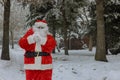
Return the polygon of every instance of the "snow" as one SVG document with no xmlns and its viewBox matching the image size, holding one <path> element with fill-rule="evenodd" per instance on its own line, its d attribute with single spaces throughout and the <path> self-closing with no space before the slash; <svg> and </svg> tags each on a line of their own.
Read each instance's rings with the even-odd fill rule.
<svg viewBox="0 0 120 80">
<path fill-rule="evenodd" d="M 57 49 L 56 52 L 58 53 L 54 54 L 53 55 L 53 80 L 120 80 L 120 63 L 117 61 L 120 61 L 120 55 L 107 55 L 107 58 L 109 62 L 104 62 L 96 61 L 94 60 L 95 48 L 94 48 L 92 52 L 88 51 L 88 49 L 80 50 L 69 50 L 69 56 L 67 56 L 63 54 L 64 52 L 62 49 L 61 52 L 57 52 Z M 23 67 L 23 58 L 24 50 L 22 49 L 17 45 L 15 45 L 15 49 L 10 49 L 10 54 L 11 60 L 9 61 L 4 60 L 0 60 L 0 80 L 25 80 L 25 75 Z M 0 54 L 1 52 L 1 47 L 0 49 Z"/>
</svg>

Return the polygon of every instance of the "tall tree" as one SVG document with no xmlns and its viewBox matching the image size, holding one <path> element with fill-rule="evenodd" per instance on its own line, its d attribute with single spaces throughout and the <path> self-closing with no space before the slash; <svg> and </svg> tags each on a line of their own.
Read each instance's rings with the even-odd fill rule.
<svg viewBox="0 0 120 80">
<path fill-rule="evenodd" d="M 4 17 L 3 28 L 4 26 L 3 31 L 3 38 L 2 51 L 1 59 L 6 60 L 10 60 L 9 51 L 9 25 L 10 11 L 10 0 L 4 0 Z"/>
<path fill-rule="evenodd" d="M 119 9 L 120 3 L 119 5 L 120 1 L 116 0 L 105 0 L 104 3 L 105 1 L 104 6 L 104 18 L 105 22 L 104 20 L 105 26 L 105 34 L 106 48 L 106 52 L 109 48 L 110 50 L 114 50 L 118 49 L 119 45 L 119 41 L 120 41 L 119 37 L 120 33 L 120 28 L 119 26 L 120 22 L 119 24 L 120 20 L 120 14 L 119 16 L 120 12 L 120 7 Z M 95 31 L 91 31 L 95 34 L 96 34 L 96 20 L 95 16 L 96 18 L 96 12 L 95 14 L 96 10 L 95 12 L 96 8 L 96 3 L 93 1 L 92 0 L 89 10 L 90 8 L 91 23 L 91 27 L 93 26 L 94 29 L 95 27 Z"/>
<path fill-rule="evenodd" d="M 64 21 L 63 25 L 64 24 L 63 28 L 64 26 L 64 32 L 63 30 L 64 36 L 63 35 L 64 38 L 64 43 L 65 55 L 68 55 L 68 51 L 67 42 L 67 35 L 68 23 L 66 18 L 65 7 L 65 0 L 63 0 L 61 9 L 62 15 Z"/>
<path fill-rule="evenodd" d="M 91 19 L 90 18 L 89 31 L 89 50 L 91 51 L 92 50 L 92 46 L 96 44 L 96 30 L 97 32 L 96 27 L 96 13 L 95 12 L 96 8 L 96 4 L 93 0 L 92 3 L 91 1 L 88 9 L 89 9 L 89 16 Z M 94 40 L 94 41 L 93 42 L 93 40 Z"/>
<path fill-rule="evenodd" d="M 84 6 L 86 2 L 83 0 L 62 0 L 61 4 L 61 8 L 60 9 L 62 14 L 63 20 L 63 29 L 62 27 L 63 31 L 64 36 L 63 34 L 64 42 L 65 55 L 68 55 L 68 45 L 67 47 L 68 44 L 67 39 L 68 41 L 68 36 L 70 32 L 75 30 L 75 23 L 77 22 L 77 18 L 79 13 L 78 14 L 79 10 L 78 9 Z"/>
<path fill-rule="evenodd" d="M 108 45 L 108 48 L 113 48 L 114 47 L 115 49 L 115 45 L 120 41 L 119 35 L 120 37 L 120 25 L 119 27 L 120 23 L 120 14 L 119 16 L 120 12 L 120 3 L 119 5 L 120 1 L 115 0 L 117 1 L 113 0 L 115 1 L 111 0 L 107 0 L 105 6 L 106 10 L 105 8 L 105 25 L 106 33 L 107 37 L 106 35 L 106 41 Z"/>
<path fill-rule="evenodd" d="M 54 6 L 48 13 L 47 16 L 46 21 L 47 19 L 48 25 L 49 26 L 51 27 L 49 29 L 50 31 L 53 35 L 57 42 L 58 35 L 57 37 L 56 34 L 57 33 L 59 33 L 59 30 L 62 28 L 60 27 L 64 25 L 61 25 L 61 20 L 60 22 L 61 19 L 60 12 L 58 8 Z M 55 53 L 55 50 L 52 52 Z M 59 44 L 57 44 L 57 46 L 58 47 Z M 57 48 L 58 50 L 59 52 L 59 49 Z"/>
<path fill-rule="evenodd" d="M 104 13 L 104 9 L 103 4 L 104 6 L 104 0 L 96 0 L 96 10 L 97 24 L 97 45 L 96 49 L 95 60 L 99 61 L 103 61 L 107 62 L 106 56 L 106 52 L 105 41 L 105 33 L 104 20 L 104 15 L 103 17 Z"/>
</svg>

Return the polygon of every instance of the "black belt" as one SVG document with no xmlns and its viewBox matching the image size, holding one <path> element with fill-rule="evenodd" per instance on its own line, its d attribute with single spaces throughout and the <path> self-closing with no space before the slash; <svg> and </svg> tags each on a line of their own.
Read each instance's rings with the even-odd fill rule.
<svg viewBox="0 0 120 80">
<path fill-rule="evenodd" d="M 32 52 L 28 51 L 25 53 L 25 57 L 31 58 L 30 57 L 43 56 L 50 56 L 50 54 L 46 52 Z"/>
</svg>

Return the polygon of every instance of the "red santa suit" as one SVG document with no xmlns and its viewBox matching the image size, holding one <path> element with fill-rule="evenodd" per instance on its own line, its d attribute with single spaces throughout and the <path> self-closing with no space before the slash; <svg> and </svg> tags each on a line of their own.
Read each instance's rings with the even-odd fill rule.
<svg viewBox="0 0 120 80">
<path fill-rule="evenodd" d="M 51 54 L 53 49 L 54 49 L 56 45 L 56 41 L 55 40 L 51 34 L 48 34 L 48 29 L 46 21 L 42 20 L 37 20 L 33 27 L 34 28 L 29 29 L 26 33 L 19 41 L 19 43 L 20 47 L 24 49 L 26 53 L 27 51 L 32 52 L 45 52 L 51 55 L 47 56 L 42 56 L 30 57 L 26 57 L 25 55 L 24 60 L 24 66 L 26 74 L 26 80 L 52 80 L 52 58 Z M 40 35 L 38 34 L 42 34 L 42 36 Z"/>
</svg>

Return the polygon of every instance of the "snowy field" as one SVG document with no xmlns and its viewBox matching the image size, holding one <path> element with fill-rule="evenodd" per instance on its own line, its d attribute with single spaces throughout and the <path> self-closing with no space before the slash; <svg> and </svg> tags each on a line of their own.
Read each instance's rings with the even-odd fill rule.
<svg viewBox="0 0 120 80">
<path fill-rule="evenodd" d="M 109 62 L 103 62 L 95 61 L 94 58 L 95 50 L 94 48 L 92 52 L 90 52 L 86 49 L 87 50 L 71 50 L 69 51 L 70 55 L 69 56 L 65 56 L 62 51 L 59 53 L 53 54 L 53 80 L 120 80 L 120 54 L 118 55 L 107 55 L 107 58 Z M 15 49 L 10 49 L 10 52 L 11 60 L 9 61 L 0 60 L 0 80 L 25 80 L 25 75 L 23 67 L 23 56 L 24 50 L 22 50 L 19 46 L 15 45 Z M 0 48 L 0 54 L 1 52 L 1 46 Z"/>
</svg>

